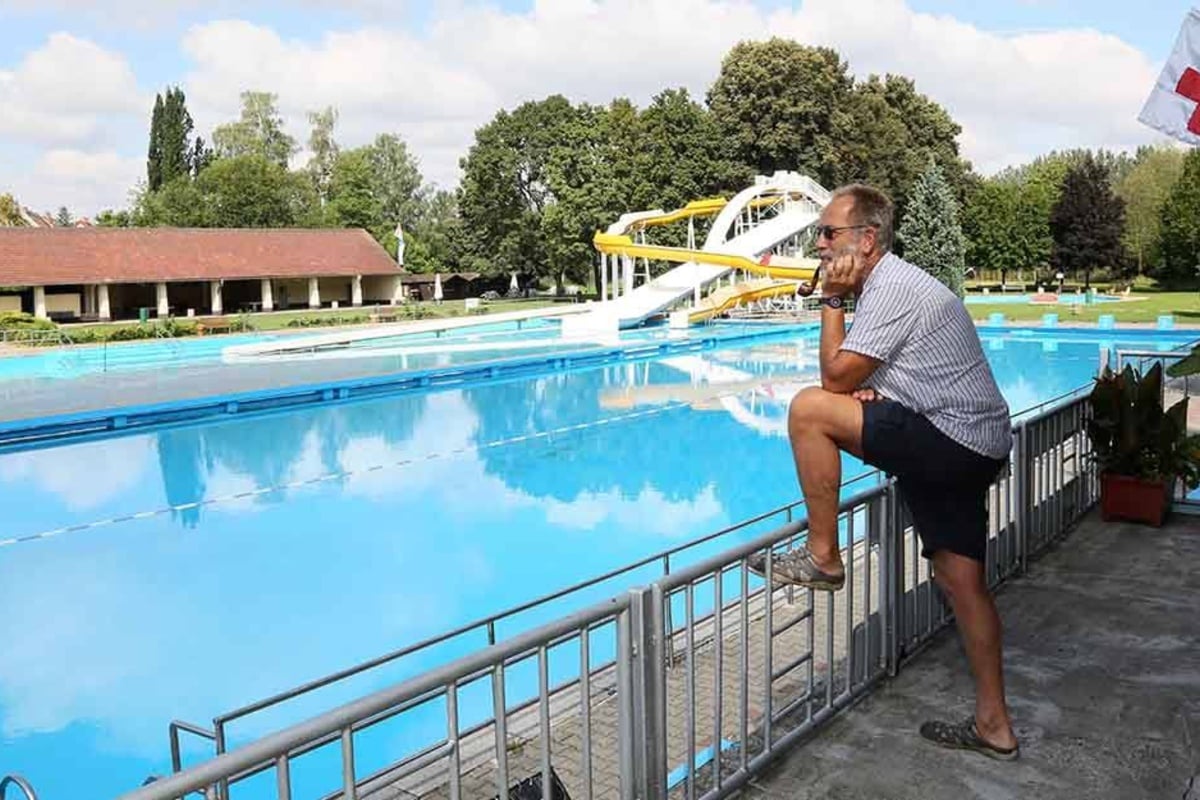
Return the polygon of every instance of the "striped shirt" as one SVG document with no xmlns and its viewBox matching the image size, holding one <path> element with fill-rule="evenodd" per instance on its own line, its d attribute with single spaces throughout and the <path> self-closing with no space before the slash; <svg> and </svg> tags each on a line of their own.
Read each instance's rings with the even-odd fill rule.
<svg viewBox="0 0 1200 800">
<path fill-rule="evenodd" d="M 1009 407 L 999 390 L 974 325 L 962 301 L 936 278 L 889 252 L 871 270 L 856 301 L 855 312 L 842 349 L 866 355 L 883 362 L 865 383 L 883 396 L 927 417 L 933 425 L 953 440 L 978 453 L 997 459 L 1007 457 L 1012 445 Z"/>
</svg>

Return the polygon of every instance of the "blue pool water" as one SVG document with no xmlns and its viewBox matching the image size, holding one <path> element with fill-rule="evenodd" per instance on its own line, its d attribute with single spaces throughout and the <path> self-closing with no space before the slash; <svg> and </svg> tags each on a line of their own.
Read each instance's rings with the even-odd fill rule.
<svg viewBox="0 0 1200 800">
<path fill-rule="evenodd" d="M 795 499 L 797 491 L 785 434 L 784 412 L 792 393 L 816 378 L 816 339 L 812 330 L 786 332 L 757 342 L 686 356 L 215 423 L 0 456 L 1 540 L 82 524 L 82 530 L 0 547 L 0 681 L 0 769 L 29 776 L 43 800 L 114 796 L 169 768 L 166 728 L 172 718 L 204 723 L 220 713 L 645 556 Z M 1191 337 L 1181 332 L 984 331 L 985 349 L 1014 412 L 1085 384 L 1096 369 L 1100 347 L 1177 347 Z M 480 640 L 451 642 L 423 656 L 239 723 L 230 731 L 235 745 L 478 647 Z M 502 637 L 656 576 L 656 566 L 524 616 L 497 631 Z M 438 733 L 436 714 L 379 742 L 361 744 L 361 763 L 375 764 Z M 466 722 L 483 718 L 487 697 L 463 701 Z M 141 512 L 159 512 L 109 525 L 105 521 Z M 846 459 L 846 476 L 863 472 L 862 464 Z M 187 760 L 199 759 L 205 748 L 189 744 Z M 336 787 L 309 784 L 305 796 Z"/>
<path fill-rule="evenodd" d="M 301 334 L 287 333 L 256 333 L 209 337 L 190 337 L 85 345 L 70 348 L 34 351 L 27 355 L 0 358 L 0 380 L 52 378 L 69 379 L 89 374 L 178 367 L 188 365 L 220 362 L 225 348 L 241 345 L 296 340 L 298 336 L 321 336 L 321 329 L 311 329 Z M 364 340 L 352 346 L 352 350 L 400 345 L 415 346 L 435 344 L 477 344 L 506 339 L 548 339 L 559 335 L 558 320 L 536 318 L 521 322 L 482 323 L 443 332 L 411 333 L 383 339 Z"/>
<path fill-rule="evenodd" d="M 968 295 L 963 299 L 967 305 L 976 304 L 1030 304 L 1032 296 L 1028 294 L 1014 294 L 999 293 L 987 295 L 975 294 Z M 1094 295 L 1089 299 L 1085 294 L 1060 294 L 1057 302 L 1061 304 L 1108 303 L 1121 301 L 1119 297 L 1100 295 Z"/>
<path fill-rule="evenodd" d="M 71 379 L 85 374 L 166 367 L 175 367 L 188 364 L 220 361 L 223 348 L 235 345 L 270 341 L 281 337 L 275 334 L 244 334 L 228 336 L 179 338 L 86 345 L 62 349 L 47 350 L 19 356 L 0 358 L 0 381 L 37 378 Z"/>
</svg>

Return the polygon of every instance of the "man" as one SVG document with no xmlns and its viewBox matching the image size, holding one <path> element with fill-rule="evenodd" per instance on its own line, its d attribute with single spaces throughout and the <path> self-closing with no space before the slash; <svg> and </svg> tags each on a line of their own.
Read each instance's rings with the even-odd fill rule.
<svg viewBox="0 0 1200 800">
<path fill-rule="evenodd" d="M 942 746 L 974 750 L 1002 761 L 1018 758 L 1019 749 L 1011 727 L 1003 686 L 1000 620 L 985 579 L 988 487 L 1006 464 L 1011 445 L 1010 411 L 995 382 L 972 321 L 960 299 L 932 276 L 892 254 L 893 208 L 889 198 L 871 186 L 851 185 L 835 191 L 819 220 L 817 242 L 822 278 L 820 353 L 821 385 L 799 392 L 789 407 L 789 437 L 809 516 L 808 543 L 772 560 L 773 579 L 832 592 L 844 586 L 845 574 L 838 544 L 838 509 L 842 450 L 894 476 L 923 543 L 922 555 L 933 562 L 935 580 L 952 606 L 976 684 L 975 715 L 960 723 L 928 722 L 921 726 L 921 735 Z M 844 300 L 852 294 L 857 299 L 852 328 L 846 332 Z M 765 573 L 765 552 L 750 563 L 757 572 Z"/>
</svg>

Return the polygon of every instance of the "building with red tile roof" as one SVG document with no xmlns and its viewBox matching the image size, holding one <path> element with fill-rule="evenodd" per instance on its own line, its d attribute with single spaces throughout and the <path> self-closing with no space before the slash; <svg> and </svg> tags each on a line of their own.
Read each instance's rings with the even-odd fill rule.
<svg viewBox="0 0 1200 800">
<path fill-rule="evenodd" d="M 368 233 L 359 229 L 197 229 L 163 228 L 122 229 L 89 227 L 85 228 L 0 228 L 0 301 L 0 311 L 27 310 L 38 316 L 102 320 L 137 317 L 140 308 L 151 308 L 160 316 L 180 316 L 299 307 L 315 308 L 336 303 L 349 306 L 400 302 L 402 269 Z"/>
</svg>

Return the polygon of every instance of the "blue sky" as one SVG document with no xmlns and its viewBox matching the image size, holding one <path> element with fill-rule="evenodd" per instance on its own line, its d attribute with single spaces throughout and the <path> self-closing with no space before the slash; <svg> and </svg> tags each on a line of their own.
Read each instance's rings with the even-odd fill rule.
<svg viewBox="0 0 1200 800">
<path fill-rule="evenodd" d="M 985 174 L 1053 148 L 1081 146 L 1128 148 L 1163 138 L 1136 122 L 1136 115 L 1167 55 L 1190 1 L 1167 0 L 1133 3 L 1110 0 L 1015 0 L 1006 3 L 950 0 L 825 0 L 741 2 L 714 0 L 510 0 L 498 3 L 453 2 L 388 4 L 382 0 L 308 0 L 299 3 L 178 0 L 114 0 L 100 10 L 80 0 L 0 0 L 0 188 L 39 210 L 66 205 L 81 214 L 122 205 L 142 172 L 148 112 L 155 92 L 170 84 L 183 85 L 200 133 L 236 115 L 240 90 L 276 91 L 291 133 L 303 142 L 306 111 L 333 104 L 340 112 L 338 139 L 351 147 L 387 130 L 405 136 L 430 181 L 450 187 L 457 179 L 457 161 L 470 143 L 473 131 L 500 108 L 555 92 L 596 103 L 623 95 L 644 103 L 662 87 L 683 85 L 702 97 L 729 46 L 741 39 L 781 35 L 838 48 L 858 75 L 887 71 L 911 75 L 920 89 L 947 107 L 962 125 L 961 150 Z"/>
</svg>

